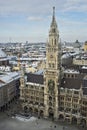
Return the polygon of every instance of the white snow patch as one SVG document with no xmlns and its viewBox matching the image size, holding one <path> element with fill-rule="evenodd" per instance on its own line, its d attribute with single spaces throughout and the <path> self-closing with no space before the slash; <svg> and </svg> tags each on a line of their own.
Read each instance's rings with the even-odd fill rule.
<svg viewBox="0 0 87 130">
<path fill-rule="evenodd" d="M 15 118 L 21 121 L 27 122 L 32 121 L 34 121 L 38 119 L 35 117 L 27 117 L 19 115 L 17 115 L 14 117 L 11 118 Z"/>
</svg>

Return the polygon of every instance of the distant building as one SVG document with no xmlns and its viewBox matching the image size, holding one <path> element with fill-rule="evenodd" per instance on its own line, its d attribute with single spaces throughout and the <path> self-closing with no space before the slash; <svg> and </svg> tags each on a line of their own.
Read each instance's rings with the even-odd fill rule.
<svg viewBox="0 0 87 130">
<path fill-rule="evenodd" d="M 87 41 L 85 41 L 84 46 L 84 51 L 87 52 Z"/>
<path fill-rule="evenodd" d="M 75 52 L 79 52 L 81 47 L 80 42 L 77 40 L 76 40 L 73 46 L 74 46 L 74 48 Z"/>
<path fill-rule="evenodd" d="M 20 75 L 16 72 L 12 72 L 8 73 L 4 72 L 6 73 L 1 73 L 0 71 L 0 110 L 3 111 L 5 109 L 7 109 L 12 101 L 19 96 L 19 90 L 20 83 L 19 80 L 20 82 L 19 78 L 20 80 Z"/>
<path fill-rule="evenodd" d="M 29 73 L 25 74 L 24 71 L 25 73 L 24 69 L 20 70 L 22 71 L 22 76 L 20 80 L 20 97 L 22 108 L 26 113 L 29 113 L 30 112 L 39 116 L 43 116 L 45 118 L 52 118 L 52 120 L 61 120 L 76 124 L 80 124 L 84 126 L 87 126 L 87 73 L 78 70 L 74 70 L 72 67 L 72 70 L 64 68 L 61 65 L 61 47 L 59 41 L 59 34 L 57 24 L 55 18 L 55 9 L 53 6 L 53 13 L 52 20 L 49 32 L 49 38 L 48 42 L 46 46 L 46 66 L 42 74 L 42 70 L 41 73 L 35 73 L 33 74 Z"/>
<path fill-rule="evenodd" d="M 69 54 L 71 53 L 65 53 L 67 54 L 63 54 L 61 58 L 62 65 L 66 67 L 71 66 L 73 62 L 73 59 L 71 55 Z"/>
<path fill-rule="evenodd" d="M 6 55 L 2 50 L 1 48 L 0 50 L 0 66 L 8 66 L 9 64 L 9 60 Z"/>
</svg>

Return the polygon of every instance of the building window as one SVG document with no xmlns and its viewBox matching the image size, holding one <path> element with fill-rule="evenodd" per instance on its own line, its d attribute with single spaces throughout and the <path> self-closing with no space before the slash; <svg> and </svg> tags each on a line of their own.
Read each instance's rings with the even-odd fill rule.
<svg viewBox="0 0 87 130">
<path fill-rule="evenodd" d="M 74 99 L 74 102 L 78 102 L 78 99 Z"/>
<path fill-rule="evenodd" d="M 67 92 L 68 94 L 72 94 L 72 91 L 68 89 Z"/>
<path fill-rule="evenodd" d="M 71 101 L 71 98 L 68 98 L 68 101 Z"/>
<path fill-rule="evenodd" d="M 77 77 L 77 75 L 74 76 Z"/>
<path fill-rule="evenodd" d="M 60 91 L 61 92 L 63 92 L 64 94 L 65 90 L 66 89 L 61 88 Z"/>
<path fill-rule="evenodd" d="M 44 87 L 41 87 L 42 90 L 44 90 Z"/>
<path fill-rule="evenodd" d="M 49 67 L 51 68 L 51 63 L 49 63 Z"/>
<path fill-rule="evenodd" d="M 55 64 L 54 66 L 54 62 L 52 65 L 52 68 L 54 68 Z"/>
<path fill-rule="evenodd" d="M 64 97 L 61 97 L 61 100 L 64 100 Z"/>
<path fill-rule="evenodd" d="M 53 38 L 52 40 L 52 46 L 53 44 Z"/>
<path fill-rule="evenodd" d="M 28 84 L 26 84 L 26 87 L 28 87 Z"/>
<path fill-rule="evenodd" d="M 52 106 L 52 104 L 53 103 L 49 102 L 49 106 Z"/>
<path fill-rule="evenodd" d="M 70 77 L 69 73 L 68 76 L 69 77 Z"/>
<path fill-rule="evenodd" d="M 56 38 L 55 40 L 55 46 L 56 44 Z"/>
<path fill-rule="evenodd" d="M 40 103 L 40 106 L 44 106 L 44 104 L 42 103 Z"/>
<path fill-rule="evenodd" d="M 66 74 L 64 74 L 64 77 L 66 77 Z"/>
<path fill-rule="evenodd" d="M 74 108 L 78 108 L 77 107 L 76 103 L 74 106 L 73 104 Z"/>
<path fill-rule="evenodd" d="M 74 76 L 75 75 L 72 75 L 72 79 Z"/>
<path fill-rule="evenodd" d="M 82 102 L 84 103 L 82 104 L 87 105 L 87 102 L 85 101 Z"/>
<path fill-rule="evenodd" d="M 52 101 L 52 97 L 50 96 L 49 95 L 49 100 Z"/>
<path fill-rule="evenodd" d="M 78 91 L 74 91 L 74 94 L 79 94 L 79 92 Z"/>
</svg>

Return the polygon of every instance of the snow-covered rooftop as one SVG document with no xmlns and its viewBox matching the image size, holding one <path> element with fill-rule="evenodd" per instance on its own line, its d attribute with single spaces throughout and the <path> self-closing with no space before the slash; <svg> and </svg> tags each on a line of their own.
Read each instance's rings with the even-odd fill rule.
<svg viewBox="0 0 87 130">
<path fill-rule="evenodd" d="M 79 74 L 79 71 L 77 71 L 72 69 L 68 69 L 63 72 L 65 73 L 74 73 L 72 74 L 76 73 L 74 74 Z"/>
<path fill-rule="evenodd" d="M 82 69 L 87 69 L 87 66 L 82 66 Z"/>
<path fill-rule="evenodd" d="M 6 57 L 6 55 L 4 51 L 2 51 L 1 47 L 0 50 L 0 58 Z"/>
<path fill-rule="evenodd" d="M 44 70 L 40 70 L 36 72 L 35 73 L 35 74 L 42 75 L 44 72 Z"/>
<path fill-rule="evenodd" d="M 1 88 L 3 84 L 4 85 L 10 82 L 19 78 L 20 78 L 20 74 L 17 72 L 9 72 L 7 73 L 3 73 L 0 75 L 0 79 L 1 83 L 0 81 L 0 86 Z"/>
</svg>

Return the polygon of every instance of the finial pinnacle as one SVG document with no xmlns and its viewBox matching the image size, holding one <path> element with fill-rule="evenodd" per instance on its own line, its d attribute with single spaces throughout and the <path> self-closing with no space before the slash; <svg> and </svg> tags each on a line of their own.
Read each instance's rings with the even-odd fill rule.
<svg viewBox="0 0 87 130">
<path fill-rule="evenodd" d="M 55 16 L 55 7 L 53 5 L 53 16 Z"/>
<path fill-rule="evenodd" d="M 58 27 L 57 26 L 57 25 L 55 17 L 55 7 L 53 5 L 53 11 L 52 18 L 51 27 L 54 26 Z"/>
</svg>

